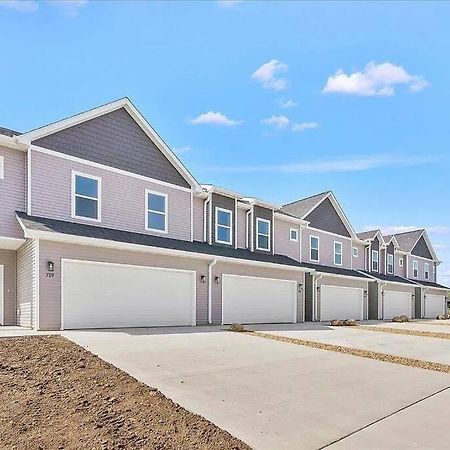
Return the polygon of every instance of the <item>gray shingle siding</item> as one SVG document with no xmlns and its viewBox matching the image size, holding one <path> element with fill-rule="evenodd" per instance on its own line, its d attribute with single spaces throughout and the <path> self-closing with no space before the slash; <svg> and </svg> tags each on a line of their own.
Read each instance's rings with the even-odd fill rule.
<svg viewBox="0 0 450 450">
<path fill-rule="evenodd" d="M 310 222 L 310 226 L 315 228 L 348 237 L 350 237 L 350 234 L 334 208 L 328 197 L 321 203 L 309 214 L 305 218 L 306 221 Z"/>
<path fill-rule="evenodd" d="M 427 245 L 424 237 L 422 236 L 414 247 L 411 253 L 414 255 L 418 256 L 432 260 L 433 258 L 429 249 Z"/>
<path fill-rule="evenodd" d="M 152 178 L 184 187 L 189 188 L 189 184 L 157 147 L 147 135 L 133 119 L 124 108 L 117 110 L 44 137 L 33 142 L 35 145 L 112 167 Z"/>
</svg>

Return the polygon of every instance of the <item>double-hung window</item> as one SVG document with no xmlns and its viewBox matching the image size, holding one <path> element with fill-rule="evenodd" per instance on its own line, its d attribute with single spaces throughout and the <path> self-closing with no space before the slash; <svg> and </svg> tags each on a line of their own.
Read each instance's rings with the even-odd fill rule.
<svg viewBox="0 0 450 450">
<path fill-rule="evenodd" d="M 232 212 L 233 211 L 217 207 L 216 206 L 215 213 L 215 242 L 223 244 L 232 244 Z"/>
<path fill-rule="evenodd" d="M 413 276 L 414 278 L 418 278 L 418 262 L 419 261 L 415 260 L 413 262 Z"/>
<path fill-rule="evenodd" d="M 335 241 L 334 244 L 334 264 L 337 265 L 341 266 L 342 264 L 342 243 L 340 242 Z"/>
<path fill-rule="evenodd" d="M 146 221 L 145 225 L 146 230 L 164 233 L 168 233 L 168 198 L 167 194 L 146 190 Z"/>
<path fill-rule="evenodd" d="M 319 238 L 315 236 L 310 236 L 310 260 L 312 261 L 319 262 Z"/>
<path fill-rule="evenodd" d="M 394 270 L 394 255 L 392 254 L 387 254 L 387 270 L 388 274 L 393 274 Z"/>
<path fill-rule="evenodd" d="M 76 172 L 72 172 L 72 217 L 74 218 L 85 219 L 100 222 L 101 220 L 101 178 Z"/>
<path fill-rule="evenodd" d="M 257 218 L 256 220 L 257 236 L 256 249 L 261 250 L 270 251 L 270 221 L 265 219 Z"/>
<path fill-rule="evenodd" d="M 291 228 L 290 231 L 290 241 L 294 241 L 297 242 L 298 240 L 298 230 L 294 228 Z"/>
<path fill-rule="evenodd" d="M 371 267 L 373 272 L 378 272 L 379 268 L 379 252 L 376 250 L 372 250 L 371 259 Z"/>
<path fill-rule="evenodd" d="M 429 278 L 429 263 L 425 263 L 424 266 L 424 276 L 427 281 Z"/>
</svg>

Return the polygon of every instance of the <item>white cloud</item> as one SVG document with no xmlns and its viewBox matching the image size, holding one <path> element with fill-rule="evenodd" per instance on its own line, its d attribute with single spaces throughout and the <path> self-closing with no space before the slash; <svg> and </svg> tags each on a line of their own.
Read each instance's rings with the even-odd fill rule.
<svg viewBox="0 0 450 450">
<path fill-rule="evenodd" d="M 335 160 L 318 160 L 306 162 L 275 165 L 243 166 L 234 166 L 208 167 L 209 170 L 224 172 L 264 172 L 299 173 L 320 173 L 355 172 L 371 170 L 388 167 L 405 167 L 425 164 L 437 161 L 437 157 L 426 156 L 414 157 L 407 157 L 388 155 L 374 155 L 372 156 L 344 158 Z"/>
<path fill-rule="evenodd" d="M 450 235 L 450 227 L 440 225 L 436 226 L 426 227 L 414 225 L 396 225 L 388 226 L 372 225 L 364 226 L 364 230 L 369 231 L 369 230 L 380 229 L 384 235 L 388 235 L 406 232 L 420 229 L 425 227 L 429 234 L 440 235 Z M 444 248 L 444 246 L 441 247 Z"/>
<path fill-rule="evenodd" d="M 279 77 L 278 78 L 279 74 L 287 72 L 289 66 L 275 59 L 274 59 L 259 67 L 252 75 L 252 79 L 253 79 L 261 83 L 264 88 L 271 89 L 278 91 L 286 89 L 288 86 L 288 80 Z"/>
<path fill-rule="evenodd" d="M 57 8 L 62 16 L 68 18 L 74 18 L 78 16 L 80 9 L 86 6 L 88 0 L 50 0 L 46 3 L 51 6 Z"/>
<path fill-rule="evenodd" d="M 286 100 L 282 99 L 281 99 L 279 103 L 281 107 L 287 109 L 295 107 L 298 105 L 298 102 L 295 101 L 291 99 Z"/>
<path fill-rule="evenodd" d="M 446 226 L 435 226 L 427 228 L 427 231 L 432 234 L 441 235 L 450 235 L 450 227 Z"/>
<path fill-rule="evenodd" d="M 39 6 L 37 1 L 33 0 L 5 0 L 0 2 L 0 6 L 22 13 L 28 13 L 37 11 Z"/>
<path fill-rule="evenodd" d="M 177 147 L 173 148 L 173 151 L 178 155 L 180 155 L 191 151 L 193 149 L 189 146 L 183 146 L 181 147 Z"/>
<path fill-rule="evenodd" d="M 275 116 L 277 115 L 273 115 L 269 118 L 263 119 L 261 122 L 265 124 L 272 125 L 280 129 L 286 128 L 289 124 L 290 123 L 289 119 L 285 116 L 281 115 Z"/>
<path fill-rule="evenodd" d="M 319 126 L 319 124 L 315 122 L 303 122 L 299 123 L 294 123 L 292 126 L 292 131 L 297 132 L 301 132 L 305 130 L 310 129 L 318 128 Z"/>
<path fill-rule="evenodd" d="M 238 125 L 242 123 L 242 121 L 229 119 L 228 117 L 220 112 L 209 111 L 209 112 L 201 114 L 195 118 L 190 121 L 193 124 L 208 124 L 228 126 L 233 126 Z"/>
<path fill-rule="evenodd" d="M 362 71 L 355 72 L 348 75 L 340 68 L 334 75 L 329 77 L 322 93 L 337 93 L 361 96 L 390 96 L 395 94 L 395 85 L 403 85 L 407 86 L 410 92 L 415 93 L 421 91 L 430 84 L 421 76 L 411 75 L 401 66 L 386 62 L 378 64 L 375 62 L 371 62 L 366 65 Z"/>
</svg>

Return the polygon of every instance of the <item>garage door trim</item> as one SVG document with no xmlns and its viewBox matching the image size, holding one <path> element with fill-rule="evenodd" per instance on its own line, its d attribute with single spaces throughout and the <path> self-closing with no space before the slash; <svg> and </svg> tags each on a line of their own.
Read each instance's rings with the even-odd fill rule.
<svg viewBox="0 0 450 450">
<path fill-rule="evenodd" d="M 226 274 L 222 274 L 221 299 L 221 324 L 224 325 L 224 284 L 223 282 L 224 278 L 231 278 L 233 277 L 264 280 L 271 281 L 283 282 L 287 282 L 295 285 L 294 293 L 295 291 L 292 307 L 292 323 L 297 323 L 297 304 L 298 300 L 297 291 L 297 285 L 298 281 L 294 280 L 289 280 L 281 278 L 276 278 L 253 276 L 248 275 Z"/>
<path fill-rule="evenodd" d="M 322 316 L 322 306 L 323 308 L 322 299 L 322 289 L 325 288 L 331 288 L 348 289 L 360 291 L 361 295 L 361 314 L 360 317 L 362 318 L 357 320 L 364 320 L 364 288 L 349 286 L 339 286 L 326 284 L 322 284 L 320 287 L 321 291 L 320 304 L 320 321 L 324 320 Z"/>
<path fill-rule="evenodd" d="M 191 294 L 192 298 L 191 311 L 192 309 L 191 322 L 191 326 L 196 326 L 196 308 L 197 304 L 196 287 L 196 271 L 194 270 L 170 268 L 129 264 L 123 263 L 115 263 L 99 261 L 85 260 L 66 258 L 62 258 L 61 261 L 60 284 L 61 288 L 60 299 L 61 306 L 60 307 L 60 319 L 61 323 L 60 328 L 64 331 L 64 267 L 66 263 L 73 263 L 89 265 L 94 265 L 111 266 L 133 268 L 148 270 L 150 269 L 169 272 L 190 273 L 193 278 Z"/>
</svg>

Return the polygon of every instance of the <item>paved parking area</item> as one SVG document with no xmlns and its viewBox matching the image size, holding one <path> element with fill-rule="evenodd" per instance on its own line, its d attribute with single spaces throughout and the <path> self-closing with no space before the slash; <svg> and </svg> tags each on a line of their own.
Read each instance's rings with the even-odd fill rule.
<svg viewBox="0 0 450 450">
<path fill-rule="evenodd" d="M 314 341 L 329 344 L 338 345 L 388 354 L 450 365 L 450 340 L 446 340 L 419 336 L 402 335 L 359 329 L 364 327 L 333 327 L 319 323 L 307 323 L 301 324 L 247 326 L 249 329 L 263 331 L 272 334 L 294 338 Z M 396 324 L 396 328 L 411 329 L 411 323 Z M 441 332 L 441 328 L 430 324 L 435 332 Z M 381 323 L 379 327 L 389 325 L 389 323 Z"/>
<path fill-rule="evenodd" d="M 448 448 L 443 436 L 450 410 L 447 391 L 437 393 L 450 387 L 450 375 L 269 340 L 251 335 L 226 332 L 216 327 L 192 328 L 68 331 L 62 334 L 140 380 L 159 389 L 166 395 L 188 409 L 200 414 L 257 449 L 315 449 L 327 446 L 346 448 L 390 448 Z M 306 332 L 317 334 L 318 330 L 311 324 L 302 326 Z M 355 340 L 361 339 L 366 331 L 352 331 Z M 388 335 L 395 343 L 398 335 Z M 433 343 L 434 339 L 420 338 Z M 379 337 L 384 333 L 374 333 Z"/>
</svg>

